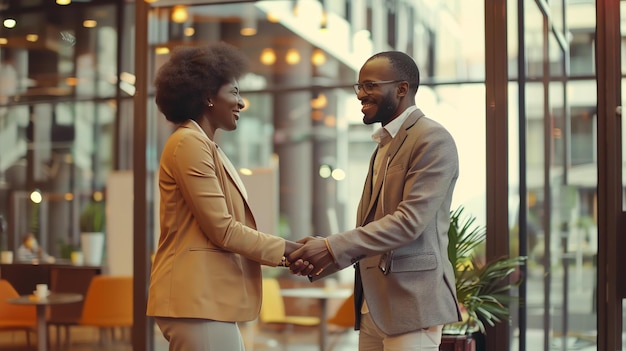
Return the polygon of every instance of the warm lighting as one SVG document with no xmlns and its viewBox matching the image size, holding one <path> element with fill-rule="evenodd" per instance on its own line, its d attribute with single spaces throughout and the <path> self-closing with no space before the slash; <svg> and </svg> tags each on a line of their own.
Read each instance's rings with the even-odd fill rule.
<svg viewBox="0 0 626 351">
<path fill-rule="evenodd" d="M 75 77 L 69 77 L 65 79 L 66 84 L 69 86 L 76 86 L 78 82 L 78 79 Z"/>
<path fill-rule="evenodd" d="M 249 176 L 253 174 L 253 171 L 251 169 L 247 168 L 241 168 L 240 167 L 239 172 L 243 175 Z"/>
<path fill-rule="evenodd" d="M 188 14 L 187 7 L 183 5 L 177 5 L 173 7 L 171 14 L 171 20 L 174 22 L 178 23 L 182 23 L 186 22 L 188 18 Z"/>
<path fill-rule="evenodd" d="M 251 36 L 256 35 L 257 31 L 257 26 L 256 9 L 254 4 L 250 3 L 245 6 L 242 16 L 242 20 L 241 24 L 240 33 L 243 36 Z"/>
<path fill-rule="evenodd" d="M 41 190 L 34 190 L 30 195 L 30 199 L 33 203 L 38 204 L 42 202 L 43 197 L 40 191 Z"/>
<path fill-rule="evenodd" d="M 159 0 L 144 0 L 145 3 L 149 3 L 149 4 L 157 2 Z"/>
<path fill-rule="evenodd" d="M 97 21 L 95 20 L 87 20 L 83 21 L 83 27 L 88 28 L 93 28 L 97 26 Z"/>
<path fill-rule="evenodd" d="M 184 29 L 184 35 L 188 37 L 190 37 L 194 35 L 195 33 L 195 29 L 192 27 L 188 27 Z"/>
<path fill-rule="evenodd" d="M 16 25 L 16 20 L 11 18 L 8 18 L 3 21 L 3 23 L 4 27 L 9 28 L 14 28 Z"/>
<path fill-rule="evenodd" d="M 324 31 L 325 30 L 327 30 L 327 22 L 328 18 L 327 13 L 325 10 L 323 10 L 321 15 L 320 24 L 320 29 Z"/>
<path fill-rule="evenodd" d="M 103 192 L 99 191 L 95 191 L 92 197 L 94 201 L 99 202 L 103 200 L 104 196 Z"/>
<path fill-rule="evenodd" d="M 27 34 L 26 36 L 26 40 L 30 42 L 37 42 L 38 40 L 38 35 L 36 34 Z"/>
<path fill-rule="evenodd" d="M 8 43 L 8 42 L 7 38 L 2 38 L 4 37 L 0 38 L 0 45 L 3 45 Z"/>
<path fill-rule="evenodd" d="M 74 195 L 71 193 L 69 192 L 64 194 L 64 199 L 67 201 L 72 201 L 74 199 Z"/>
<path fill-rule="evenodd" d="M 269 48 L 266 48 L 262 50 L 260 57 L 260 62 L 265 65 L 271 65 L 275 63 L 276 61 L 276 55 L 273 49 Z"/>
<path fill-rule="evenodd" d="M 257 29 L 253 26 L 245 26 L 244 24 L 240 30 L 240 34 L 243 36 L 252 36 L 256 35 L 257 31 Z"/>
<path fill-rule="evenodd" d="M 269 22 L 274 23 L 279 23 L 280 19 L 275 13 L 269 12 L 268 12 L 266 16 L 266 18 Z"/>
<path fill-rule="evenodd" d="M 170 50 L 168 47 L 156 47 L 155 50 L 155 54 L 160 55 L 169 54 Z"/>
<path fill-rule="evenodd" d="M 319 66 L 323 65 L 326 61 L 326 56 L 323 50 L 319 49 L 315 49 L 312 54 L 311 59 L 312 64 L 315 66 Z"/>
<path fill-rule="evenodd" d="M 335 127 L 337 122 L 337 120 L 335 116 L 331 115 L 327 115 L 324 120 L 324 125 L 328 127 Z"/>
<path fill-rule="evenodd" d="M 288 50 L 285 58 L 286 62 L 291 65 L 295 65 L 299 63 L 301 58 L 300 55 L 300 54 L 297 50 L 292 48 Z"/>
<path fill-rule="evenodd" d="M 315 109 L 311 112 L 311 116 L 312 120 L 317 121 L 322 121 L 324 117 L 324 112 L 323 110 L 319 110 Z"/>
<path fill-rule="evenodd" d="M 56 4 L 61 5 L 67 5 L 71 4 L 71 0 L 56 0 Z"/>
<path fill-rule="evenodd" d="M 313 98 L 310 102 L 310 106 L 314 109 L 322 109 L 326 107 L 328 102 L 326 97 L 323 93 L 319 93 L 316 98 Z"/>
</svg>

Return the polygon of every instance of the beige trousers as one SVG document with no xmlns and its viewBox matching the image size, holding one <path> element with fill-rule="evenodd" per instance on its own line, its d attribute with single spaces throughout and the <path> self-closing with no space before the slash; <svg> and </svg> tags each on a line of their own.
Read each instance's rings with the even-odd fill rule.
<svg viewBox="0 0 626 351">
<path fill-rule="evenodd" d="M 169 343 L 169 351 L 245 351 L 243 340 L 237 323 L 231 322 L 224 322 L 202 319 L 180 318 L 155 317 L 155 320 L 165 338 Z"/>
<path fill-rule="evenodd" d="M 363 313 L 361 319 L 359 338 L 359 351 L 438 351 L 442 335 L 442 326 L 435 326 L 422 330 L 399 335 L 390 336 L 385 334 L 376 326 L 371 317 L 370 313 Z"/>
</svg>

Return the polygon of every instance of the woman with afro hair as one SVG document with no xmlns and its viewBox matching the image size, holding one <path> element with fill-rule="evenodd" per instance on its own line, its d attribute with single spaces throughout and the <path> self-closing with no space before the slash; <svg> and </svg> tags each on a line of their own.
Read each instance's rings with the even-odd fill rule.
<svg viewBox="0 0 626 351">
<path fill-rule="evenodd" d="M 246 72 L 248 63 L 245 56 L 237 49 L 225 43 L 218 43 L 207 46 L 177 48 L 158 71 L 155 81 L 157 106 L 166 119 L 175 124 L 176 128 L 168 139 L 162 151 L 159 173 L 160 209 L 160 237 L 151 272 L 147 311 L 147 315 L 153 316 L 165 338 L 169 341 L 169 350 L 239 351 L 245 349 L 237 323 L 257 319 L 261 302 L 261 265 L 274 266 L 285 265 L 285 257 L 301 245 L 257 230 L 255 220 L 248 204 L 246 190 L 234 167 L 220 147 L 213 141 L 217 129 L 234 131 L 244 105 L 237 82 Z"/>
</svg>

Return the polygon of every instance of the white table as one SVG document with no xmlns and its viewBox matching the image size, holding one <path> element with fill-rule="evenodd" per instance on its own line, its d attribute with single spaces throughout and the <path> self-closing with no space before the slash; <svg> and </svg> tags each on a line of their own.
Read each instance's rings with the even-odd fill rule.
<svg viewBox="0 0 626 351">
<path fill-rule="evenodd" d="M 289 288 L 281 289 L 281 295 L 284 297 L 309 298 L 318 300 L 320 304 L 320 315 L 319 338 L 320 351 L 326 351 L 327 347 L 327 318 L 328 320 L 327 311 L 327 300 L 335 298 L 340 299 L 344 299 L 349 297 L 353 293 L 353 289 L 343 288 L 333 288 L 335 289 L 310 287 L 311 288 Z"/>
<path fill-rule="evenodd" d="M 9 303 L 21 305 L 36 305 L 37 321 L 37 337 L 38 351 L 46 351 L 48 342 L 47 337 L 46 307 L 52 305 L 73 303 L 81 301 L 84 295 L 72 293 L 56 293 L 52 292 L 47 298 L 38 298 L 32 295 L 25 295 L 7 300 Z"/>
</svg>

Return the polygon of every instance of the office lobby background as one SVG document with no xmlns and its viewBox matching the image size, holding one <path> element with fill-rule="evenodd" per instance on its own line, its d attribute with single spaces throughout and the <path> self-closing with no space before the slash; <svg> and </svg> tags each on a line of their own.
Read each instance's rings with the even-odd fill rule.
<svg viewBox="0 0 626 351">
<path fill-rule="evenodd" d="M 374 53 L 386 50 L 403 50 L 414 57 L 423 75 L 416 99 L 419 108 L 450 131 L 458 144 L 460 172 L 452 208 L 463 206 L 481 227 L 488 224 L 489 137 L 506 141 L 504 162 L 507 206 L 496 211 L 506 221 L 506 230 L 488 233 L 488 239 L 506 243 L 508 256 L 528 256 L 523 285 L 512 293 L 519 295 L 525 303 L 513 307 L 505 346 L 512 350 L 536 350 L 525 344 L 538 339 L 545 350 L 576 342 L 592 347 L 598 344 L 597 292 L 599 239 L 598 224 L 598 139 L 595 1 L 506 1 L 506 16 L 496 29 L 506 33 L 506 76 L 498 88 L 507 91 L 506 112 L 496 117 L 505 120 L 506 130 L 489 135 L 487 96 L 488 51 L 485 14 L 491 3 L 477 0 L 384 0 L 146 1 L 137 7 L 134 1 L 112 0 L 74 1 L 64 6 L 48 0 L 0 0 L 0 205 L 0 212 L 9 227 L 0 244 L 15 251 L 23 234 L 33 231 L 48 254 L 60 257 L 63 244 L 79 244 L 81 211 L 95 194 L 103 193 L 107 209 L 107 253 L 104 264 L 114 266 L 126 254 L 128 270 L 138 263 L 132 244 L 145 244 L 148 256 L 154 249 L 158 228 L 156 176 L 161 148 L 173 128 L 155 108 L 152 78 L 174 47 L 224 41 L 241 48 L 251 60 L 253 70 L 239 82 L 246 106 L 235 132 L 219 132 L 216 140 L 243 174 L 253 198 L 262 229 L 294 240 L 310 235 L 326 235 L 352 227 L 374 143 L 370 136 L 378 126 L 363 126 L 360 103 L 352 90 L 362 64 Z M 137 120 L 146 133 L 141 158 L 145 189 L 132 191 L 137 162 Z M 114 205 L 145 202 L 145 223 L 138 235 L 130 208 Z M 139 42 L 137 14 L 145 10 L 145 42 Z M 142 117 L 137 115 L 137 95 L 146 99 Z M 341 275 L 341 280 L 352 280 L 351 271 Z M 33 202 L 32 193 L 41 194 L 41 202 Z M 146 57 L 139 67 L 136 57 Z M 114 249 L 125 254 L 114 257 Z"/>
</svg>

